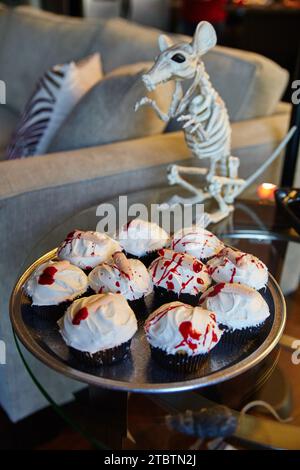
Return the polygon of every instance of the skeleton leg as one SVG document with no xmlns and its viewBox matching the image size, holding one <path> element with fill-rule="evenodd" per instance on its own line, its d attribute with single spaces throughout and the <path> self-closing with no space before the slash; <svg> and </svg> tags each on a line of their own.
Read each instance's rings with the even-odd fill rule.
<svg viewBox="0 0 300 470">
<path fill-rule="evenodd" d="M 179 173 L 193 175 L 206 175 L 207 170 L 203 168 L 185 167 L 174 165 L 170 165 L 168 173 L 168 180 L 171 185 L 177 184 L 194 194 L 195 194 L 195 197 L 187 199 L 176 196 L 172 199 L 172 203 L 185 203 L 192 204 L 197 202 L 201 202 L 211 197 L 209 193 L 205 192 L 199 188 L 196 187 L 181 177 Z"/>
<path fill-rule="evenodd" d="M 210 168 L 208 173 L 207 176 L 207 180 L 210 181 L 211 181 L 214 176 L 215 176 L 216 170 L 216 159 L 212 158 L 211 159 L 210 164 Z"/>
<path fill-rule="evenodd" d="M 227 177 L 228 175 L 228 157 L 229 156 L 225 155 L 220 159 L 219 166 L 220 173 L 223 177 Z"/>
<path fill-rule="evenodd" d="M 230 207 L 227 205 L 222 196 L 222 185 L 218 178 L 213 178 L 208 187 L 209 193 L 210 193 L 212 197 L 214 197 L 217 202 L 219 206 L 219 209 L 222 214 L 227 215 L 230 211 Z"/>
</svg>

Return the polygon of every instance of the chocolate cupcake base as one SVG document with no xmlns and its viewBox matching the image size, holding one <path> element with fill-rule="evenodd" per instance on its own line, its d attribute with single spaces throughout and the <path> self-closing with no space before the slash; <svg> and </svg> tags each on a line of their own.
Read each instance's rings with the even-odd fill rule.
<svg viewBox="0 0 300 470">
<path fill-rule="evenodd" d="M 148 316 L 148 312 L 144 296 L 140 298 L 135 300 L 128 300 L 128 303 L 134 312 L 137 318 L 144 318 Z"/>
<path fill-rule="evenodd" d="M 131 338 L 130 340 L 116 347 L 101 351 L 99 351 L 93 354 L 88 352 L 84 352 L 71 347 L 70 348 L 72 355 L 84 365 L 95 366 L 97 367 L 100 366 L 112 365 L 126 358 L 130 350 Z"/>
<path fill-rule="evenodd" d="M 154 286 L 154 290 L 156 298 L 155 299 L 155 303 L 157 304 L 161 304 L 161 302 L 166 303 L 174 301 L 180 301 L 191 305 L 196 306 L 198 305 L 200 296 L 200 292 L 198 295 L 193 295 L 185 293 L 181 294 L 180 295 L 175 292 L 166 289 L 162 287 Z"/>
<path fill-rule="evenodd" d="M 132 259 L 137 259 L 140 261 L 148 268 L 153 261 L 159 256 L 158 251 L 155 251 L 148 253 L 140 257 L 137 256 L 129 253 L 125 252 L 127 258 Z"/>
<path fill-rule="evenodd" d="M 151 353 L 152 358 L 159 364 L 163 367 L 167 369 L 175 371 L 179 373 L 192 373 L 196 371 L 205 364 L 208 358 L 208 354 L 200 354 L 193 356 L 188 356 L 187 354 L 183 353 L 169 354 L 159 348 L 150 345 Z"/>
</svg>

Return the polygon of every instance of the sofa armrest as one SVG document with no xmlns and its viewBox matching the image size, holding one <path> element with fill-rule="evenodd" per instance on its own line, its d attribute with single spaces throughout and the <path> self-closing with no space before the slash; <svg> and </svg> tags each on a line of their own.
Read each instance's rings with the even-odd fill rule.
<svg viewBox="0 0 300 470">
<path fill-rule="evenodd" d="M 164 174 L 162 168 L 174 161 L 190 158 L 189 152 L 185 145 L 182 133 L 177 132 L 106 145 L 76 150 L 1 162 L 0 181 L 0 201 L 23 193 L 57 187 L 64 185 L 81 184 L 85 182 L 108 178 L 118 174 L 124 182 L 126 173 L 131 172 L 136 173 L 148 170 L 155 167 L 161 167 L 157 175 L 160 179 L 157 184 L 162 183 Z M 132 189 L 145 187 L 143 183 L 132 176 L 129 184 Z M 102 194 L 105 198 L 110 197 L 111 192 Z M 99 192 L 99 201 L 101 198 L 101 186 Z"/>
</svg>

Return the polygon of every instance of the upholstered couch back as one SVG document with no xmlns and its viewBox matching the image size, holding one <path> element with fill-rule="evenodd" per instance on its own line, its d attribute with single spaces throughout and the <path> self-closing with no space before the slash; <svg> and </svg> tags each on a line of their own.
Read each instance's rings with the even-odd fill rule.
<svg viewBox="0 0 300 470">
<path fill-rule="evenodd" d="M 55 15 L 32 8 L 23 6 L 13 9 L 0 10 L 0 78 L 7 83 L 7 105 L 17 112 L 21 112 L 37 81 L 44 71 L 55 64 L 80 59 L 93 52 L 100 52 L 103 60 L 104 72 L 109 72 L 120 65 L 151 60 L 158 54 L 157 40 L 159 31 L 134 24 L 121 19 L 102 19 L 86 20 Z M 205 56 L 204 60 L 213 83 L 227 104 L 230 116 L 233 121 L 269 115 L 273 112 L 286 86 L 288 75 L 286 71 L 273 62 L 257 54 L 221 47 L 217 47 Z"/>
</svg>

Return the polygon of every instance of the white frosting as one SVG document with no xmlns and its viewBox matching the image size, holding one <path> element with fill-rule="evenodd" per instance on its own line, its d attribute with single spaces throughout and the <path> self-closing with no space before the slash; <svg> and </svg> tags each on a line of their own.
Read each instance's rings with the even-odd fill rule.
<svg viewBox="0 0 300 470">
<path fill-rule="evenodd" d="M 175 354 L 180 352 L 184 352 L 190 356 L 208 353 L 219 341 L 223 333 L 219 328 L 216 322 L 216 318 L 214 313 L 201 307 L 195 307 L 179 302 L 172 302 L 162 306 L 153 312 L 146 321 L 145 326 L 145 330 L 148 341 L 154 347 L 160 348 L 169 354 Z"/>
<path fill-rule="evenodd" d="M 268 270 L 265 264 L 261 262 L 258 258 L 252 255 L 226 247 L 220 253 L 210 260 L 208 261 L 207 266 L 212 279 L 216 282 L 232 282 L 244 284 L 258 290 L 266 286 L 268 279 Z"/>
<path fill-rule="evenodd" d="M 126 259 L 130 268 L 130 275 L 123 271 L 121 267 L 115 262 L 101 264 L 92 270 L 88 277 L 90 286 L 96 293 L 113 292 L 122 294 L 127 300 L 136 300 L 151 293 L 153 289 L 152 281 L 147 269 L 141 261 L 134 259 Z"/>
<path fill-rule="evenodd" d="M 167 232 L 156 224 L 140 219 L 135 219 L 122 227 L 116 237 L 122 247 L 126 252 L 135 256 L 140 257 L 164 247 L 169 243 L 169 236 Z"/>
<path fill-rule="evenodd" d="M 92 354 L 102 350 L 106 350 L 120 345 L 131 339 L 137 330 L 137 320 L 132 310 L 123 296 L 118 294 L 109 293 L 107 294 L 100 294 L 82 298 L 73 302 L 67 310 L 65 314 L 58 322 L 61 334 L 67 345 L 83 352 L 88 352 Z"/>
<path fill-rule="evenodd" d="M 72 265 L 67 261 L 60 261 L 56 262 L 50 261 L 39 266 L 27 281 L 24 287 L 26 293 L 31 297 L 33 305 L 43 306 L 56 305 L 62 302 L 72 300 L 86 292 L 88 285 L 88 279 L 84 272 L 77 267 Z"/>
<path fill-rule="evenodd" d="M 270 314 L 268 305 L 259 292 L 254 289 L 247 286 L 235 283 L 227 284 L 222 283 L 209 289 L 202 296 L 200 300 L 201 305 L 216 312 L 218 322 L 225 325 L 233 330 L 257 326 L 264 322 Z"/>
<path fill-rule="evenodd" d="M 204 264 L 199 260 L 189 255 L 176 252 L 168 249 L 164 249 L 159 252 L 161 256 L 154 260 L 149 267 L 149 271 L 152 277 L 153 283 L 155 286 L 162 287 L 168 290 L 175 292 L 179 295 L 185 293 L 193 295 L 197 295 L 201 292 L 203 292 L 211 285 L 211 279 Z"/>
<path fill-rule="evenodd" d="M 83 269 L 88 269 L 93 268 L 99 264 L 110 259 L 113 253 L 121 250 L 119 243 L 114 240 L 104 233 L 89 231 L 82 231 L 76 230 L 69 234 L 63 243 L 59 246 L 57 254 L 60 259 L 68 260 L 73 264 Z"/>
<path fill-rule="evenodd" d="M 172 239 L 171 245 L 171 249 L 178 252 L 185 253 L 189 254 L 199 259 L 203 259 L 211 257 L 217 254 L 224 248 L 224 244 L 212 233 L 200 227 L 193 225 L 193 226 L 186 228 L 180 230 L 175 233 Z"/>
</svg>

